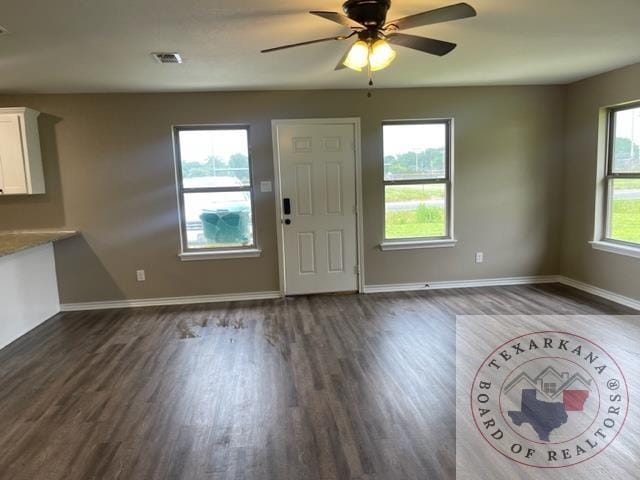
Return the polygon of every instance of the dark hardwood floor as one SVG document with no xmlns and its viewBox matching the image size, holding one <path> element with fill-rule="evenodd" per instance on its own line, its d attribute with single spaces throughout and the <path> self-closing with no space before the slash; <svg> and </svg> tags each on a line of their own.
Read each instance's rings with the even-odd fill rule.
<svg viewBox="0 0 640 480">
<path fill-rule="evenodd" d="M 455 380 L 455 314 L 625 314 L 633 311 L 558 284 L 389 294 L 298 297 L 284 300 L 62 313 L 0 352 L 0 479 L 203 479 L 346 480 L 455 479 Z"/>
</svg>

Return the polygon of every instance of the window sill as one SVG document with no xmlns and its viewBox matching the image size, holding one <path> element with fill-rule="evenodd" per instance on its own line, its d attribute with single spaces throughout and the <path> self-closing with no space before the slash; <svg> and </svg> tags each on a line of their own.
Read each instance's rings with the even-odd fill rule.
<svg viewBox="0 0 640 480">
<path fill-rule="evenodd" d="M 604 241 L 592 241 L 589 242 L 594 249 L 617 254 L 634 257 L 636 258 L 640 258 L 640 247 L 636 247 Z"/>
<path fill-rule="evenodd" d="M 457 240 L 453 239 L 439 239 L 437 240 L 414 240 L 392 241 L 385 241 L 380 244 L 380 248 L 382 251 L 409 250 L 431 248 L 450 248 L 456 246 Z"/>
<path fill-rule="evenodd" d="M 180 261 L 188 261 L 211 260 L 222 259 L 245 258 L 252 258 L 259 257 L 262 251 L 260 249 L 252 248 L 246 249 L 210 251 L 202 252 L 187 252 L 179 254 Z"/>
</svg>

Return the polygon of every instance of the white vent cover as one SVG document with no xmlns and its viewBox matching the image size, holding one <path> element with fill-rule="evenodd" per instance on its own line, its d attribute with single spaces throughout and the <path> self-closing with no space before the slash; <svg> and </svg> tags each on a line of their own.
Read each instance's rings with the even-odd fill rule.
<svg viewBox="0 0 640 480">
<path fill-rule="evenodd" d="M 157 53 L 152 53 L 152 55 L 158 63 L 167 64 L 182 64 L 182 59 L 179 53 L 171 52 L 159 52 Z"/>
</svg>

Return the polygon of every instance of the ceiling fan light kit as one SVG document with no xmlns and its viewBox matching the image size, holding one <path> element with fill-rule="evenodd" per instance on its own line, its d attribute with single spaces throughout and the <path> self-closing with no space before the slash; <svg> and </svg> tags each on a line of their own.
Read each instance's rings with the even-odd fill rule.
<svg viewBox="0 0 640 480">
<path fill-rule="evenodd" d="M 370 47 L 368 43 L 362 40 L 357 40 L 350 49 L 344 62 L 343 65 L 353 70 L 360 71 L 365 67 L 366 67 L 369 61 Z"/>
<path fill-rule="evenodd" d="M 369 57 L 369 64 L 371 71 L 377 71 L 385 68 L 390 65 L 396 56 L 396 53 L 384 39 L 378 39 L 371 45 L 371 49 Z"/>
<path fill-rule="evenodd" d="M 321 17 L 350 29 L 350 34 L 319 39 L 262 50 L 262 53 L 271 52 L 306 45 L 335 40 L 342 41 L 357 35 L 357 39 L 342 57 L 334 70 L 339 70 L 347 67 L 356 71 L 362 71 L 366 66 L 369 73 L 385 68 L 391 64 L 396 55 L 390 44 L 404 47 L 443 57 L 455 48 L 457 44 L 429 38 L 401 33 L 402 30 L 472 17 L 478 13 L 468 3 L 460 3 L 400 18 L 387 22 L 386 17 L 391 4 L 390 0 L 347 0 L 343 5 L 344 14 L 322 11 L 312 11 L 308 13 Z"/>
<path fill-rule="evenodd" d="M 342 65 L 356 71 L 362 71 L 362 69 L 368 66 L 370 71 L 377 71 L 387 67 L 396 58 L 396 53 L 384 39 L 378 39 L 372 42 L 370 41 L 359 40 L 354 43 L 350 49 Z"/>
</svg>

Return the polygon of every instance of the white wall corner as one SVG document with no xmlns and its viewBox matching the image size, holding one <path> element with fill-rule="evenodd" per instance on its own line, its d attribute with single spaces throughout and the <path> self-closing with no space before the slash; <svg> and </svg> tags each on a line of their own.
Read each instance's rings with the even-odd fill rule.
<svg viewBox="0 0 640 480">
<path fill-rule="evenodd" d="M 640 300 L 638 300 L 619 294 L 564 276 L 559 276 L 559 283 L 575 288 L 611 301 L 631 308 L 640 311 Z"/>
</svg>

